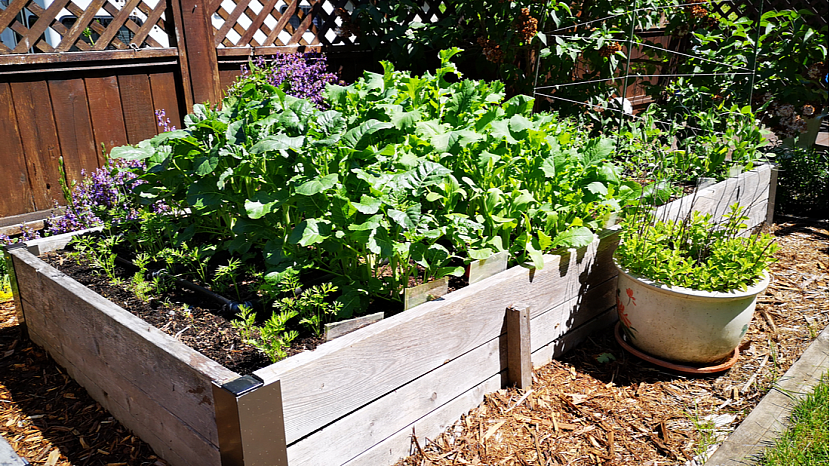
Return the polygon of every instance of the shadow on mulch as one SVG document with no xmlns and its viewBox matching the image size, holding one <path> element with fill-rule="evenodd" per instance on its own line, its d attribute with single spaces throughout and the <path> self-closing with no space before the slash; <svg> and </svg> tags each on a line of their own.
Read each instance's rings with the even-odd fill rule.
<svg viewBox="0 0 830 466">
<path fill-rule="evenodd" d="M 116 421 L 75 382 L 42 350 L 21 335 L 21 328 L 15 316 L 12 303 L 0 303 L 0 433 L 18 454 L 33 464 L 52 466 L 117 465 L 122 466 L 167 465 L 154 454 L 150 447 Z"/>
</svg>

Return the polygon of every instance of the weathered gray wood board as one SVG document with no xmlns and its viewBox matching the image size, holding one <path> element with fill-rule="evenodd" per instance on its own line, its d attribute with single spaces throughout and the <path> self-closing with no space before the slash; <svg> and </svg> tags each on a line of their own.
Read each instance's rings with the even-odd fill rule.
<svg viewBox="0 0 830 466">
<path fill-rule="evenodd" d="M 711 213 L 716 219 L 729 212 L 730 206 L 737 203 L 745 207 L 744 214 L 749 217 L 747 225 L 751 227 L 758 225 L 766 220 L 770 189 L 772 165 L 762 165 L 751 171 L 708 187 L 658 208 L 657 213 L 657 218 L 674 220 L 685 217 L 692 211 Z"/>
<path fill-rule="evenodd" d="M 218 464 L 218 440 L 216 432 L 211 386 L 212 380 L 228 380 L 239 376 L 180 343 L 49 266 L 22 248 L 9 252 L 13 257 L 17 278 L 27 292 L 21 292 L 23 311 L 26 317 L 27 329 L 34 342 L 43 347 L 99 402 L 173 464 Z"/>
<path fill-rule="evenodd" d="M 418 438 L 434 437 L 483 400 L 483 396 L 507 383 L 508 354 L 507 307 L 525 305 L 530 312 L 530 346 L 532 366 L 539 367 L 572 348 L 587 336 L 615 322 L 616 271 L 612 258 L 620 235 L 608 230 L 589 246 L 544 257 L 544 268 L 535 270 L 517 266 L 454 292 L 321 345 L 314 351 L 299 354 L 255 372 L 267 388 L 279 382 L 286 438 L 272 441 L 286 446 L 289 465 L 388 465 L 409 453 L 413 428 Z M 65 246 L 69 237 L 59 236 L 27 243 L 27 247 L 12 251 L 27 325 L 34 341 L 47 349 L 91 394 L 174 465 L 219 465 L 220 452 L 211 387 L 239 376 L 186 347 L 55 270 L 33 256 Z M 770 167 L 760 167 L 754 171 L 707 188 L 661 208 L 661 216 L 681 216 L 693 209 L 720 215 L 735 201 L 749 205 L 750 227 L 766 219 Z M 245 460 L 245 466 L 268 465 L 268 459 Z"/>
</svg>

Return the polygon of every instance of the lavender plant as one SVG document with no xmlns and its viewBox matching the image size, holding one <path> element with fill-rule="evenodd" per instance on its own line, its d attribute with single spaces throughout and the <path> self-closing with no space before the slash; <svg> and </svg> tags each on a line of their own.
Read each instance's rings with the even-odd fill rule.
<svg viewBox="0 0 830 466">
<path fill-rule="evenodd" d="M 324 107 L 322 93 L 328 83 L 337 83 L 336 75 L 326 71 L 327 64 L 325 55 L 310 53 L 304 54 L 277 54 L 269 61 L 260 55 L 253 60 L 249 60 L 249 65 L 242 65 L 242 74 L 227 91 L 227 95 L 231 97 L 239 97 L 247 86 L 252 85 L 259 87 L 266 85 L 277 87 L 282 86 L 285 93 L 295 97 L 306 98 L 320 108 Z"/>
</svg>

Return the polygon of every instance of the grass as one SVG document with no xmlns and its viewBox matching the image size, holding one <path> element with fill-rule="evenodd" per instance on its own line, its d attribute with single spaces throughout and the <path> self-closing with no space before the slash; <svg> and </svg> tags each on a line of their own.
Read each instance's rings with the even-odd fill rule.
<svg viewBox="0 0 830 466">
<path fill-rule="evenodd" d="M 828 418 L 830 414 L 828 395 L 828 376 L 826 372 L 814 390 L 796 405 L 792 413 L 790 426 L 776 442 L 774 446 L 766 450 L 758 464 L 762 466 L 797 466 L 828 465 L 828 432 L 830 425 Z"/>
</svg>

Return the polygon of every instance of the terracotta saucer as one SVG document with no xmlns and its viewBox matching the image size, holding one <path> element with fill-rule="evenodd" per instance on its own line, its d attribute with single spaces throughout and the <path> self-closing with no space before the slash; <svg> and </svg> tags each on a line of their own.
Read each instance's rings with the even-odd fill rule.
<svg viewBox="0 0 830 466">
<path fill-rule="evenodd" d="M 735 348 L 732 355 L 723 362 L 716 365 L 708 366 L 695 366 L 676 363 L 658 358 L 645 353 L 626 342 L 622 330 L 621 322 L 617 322 L 615 329 L 615 337 L 618 343 L 627 351 L 633 355 L 643 360 L 661 367 L 680 373 L 692 375 L 704 375 L 722 372 L 727 370 L 733 366 L 737 361 L 739 357 L 739 349 Z"/>
</svg>

